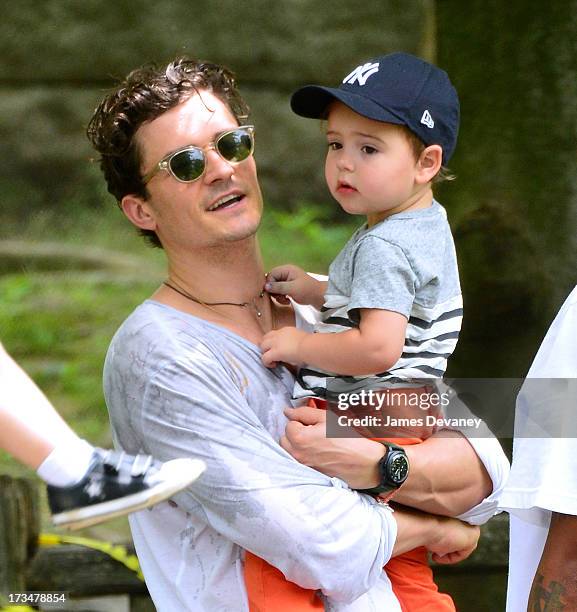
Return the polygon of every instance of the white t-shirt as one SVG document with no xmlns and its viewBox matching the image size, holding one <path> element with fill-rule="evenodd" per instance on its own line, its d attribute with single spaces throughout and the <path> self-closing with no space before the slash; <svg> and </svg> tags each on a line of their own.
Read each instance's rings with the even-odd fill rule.
<svg viewBox="0 0 577 612">
<path fill-rule="evenodd" d="M 325 475 L 297 462 L 277 443 L 288 422 L 283 411 L 289 404 L 294 378 L 285 367 L 263 368 L 260 348 L 227 329 L 150 300 L 138 307 L 116 333 L 108 352 L 104 373 L 105 393 L 116 444 L 132 453 L 145 452 L 163 460 L 186 456 L 204 459 L 208 470 L 191 487 L 155 507 L 131 515 L 130 522 L 135 545 L 151 596 L 159 612 L 249 612 L 243 572 L 244 550 L 249 550 L 278 568 L 291 581 L 309 589 L 321 589 L 326 596 L 325 608 L 331 612 L 363 612 L 380 609 L 399 612 L 400 608 L 383 567 L 390 557 L 396 537 L 396 523 L 388 507 L 350 489 L 343 481 Z M 470 440 L 494 484 L 493 494 L 462 516 L 473 523 L 484 522 L 496 512 L 499 495 L 506 480 L 508 464 L 496 438 Z M 296 307 L 297 325 L 309 324 L 310 307 Z"/>
<path fill-rule="evenodd" d="M 548 531 L 552 512 L 577 515 L 577 455 L 575 438 L 546 437 L 542 438 L 526 435 L 527 431 L 535 431 L 536 424 L 554 420 L 557 403 L 553 402 L 545 406 L 540 402 L 532 402 L 524 386 L 517 401 L 513 461 L 510 476 L 500 502 L 502 508 L 511 513 L 509 577 L 507 604 L 507 612 L 525 612 L 533 579 L 542 554 Z M 577 379 L 577 286 L 569 296 L 552 324 L 536 356 L 527 376 L 532 379 Z M 542 420 L 535 412 L 542 409 L 549 411 Z"/>
</svg>

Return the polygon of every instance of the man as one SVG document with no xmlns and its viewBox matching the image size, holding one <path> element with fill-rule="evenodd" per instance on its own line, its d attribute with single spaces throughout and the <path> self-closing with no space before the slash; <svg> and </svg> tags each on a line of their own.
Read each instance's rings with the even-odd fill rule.
<svg viewBox="0 0 577 612">
<path fill-rule="evenodd" d="M 507 602 L 508 612 L 575 610 L 577 605 L 577 466 L 575 414 L 577 367 L 577 287 L 567 299 L 548 331 L 529 371 L 526 381 L 517 401 L 512 470 L 500 504 L 511 513 L 510 565 Z"/>
<path fill-rule="evenodd" d="M 255 234 L 261 218 L 262 200 L 253 157 L 253 127 L 245 125 L 247 109 L 229 72 L 221 66 L 180 59 L 163 68 L 135 71 L 99 106 L 89 126 L 89 136 L 100 155 L 109 190 L 117 199 L 125 215 L 148 239 L 165 250 L 168 263 L 167 281 L 123 323 L 113 340 L 105 363 L 104 385 L 116 442 L 125 450 L 147 449 L 161 459 L 192 454 L 207 462 L 207 474 L 172 503 L 136 516 L 130 526 L 151 594 L 159 610 L 248 610 L 248 599 L 242 573 L 245 549 L 276 566 L 289 580 L 309 589 L 318 589 L 342 605 L 341 610 L 368 610 L 374 603 L 388 610 L 399 610 L 383 566 L 391 556 L 424 544 L 438 560 L 453 561 L 466 557 L 475 545 L 475 530 L 452 519 L 411 511 L 396 511 L 348 488 L 342 479 L 358 489 L 374 487 L 379 481 L 378 463 L 389 450 L 370 440 L 327 441 L 321 433 L 324 423 L 318 411 L 304 407 L 293 411 L 289 427 L 283 411 L 288 405 L 294 377 L 284 366 L 268 369 L 262 366 L 258 345 L 265 332 L 287 325 L 307 325 L 310 309 L 279 305 L 263 292 L 264 269 Z M 478 504 L 468 515 L 472 522 L 485 520 L 495 512 L 497 496 L 506 471 L 506 461 L 496 440 L 479 440 L 480 460 L 469 442 L 456 433 L 451 440 L 432 439 L 411 450 L 412 472 L 397 500 L 442 514 L 460 513 Z M 311 455 L 318 463 L 337 454 L 326 475 L 296 461 L 288 451 Z"/>
</svg>

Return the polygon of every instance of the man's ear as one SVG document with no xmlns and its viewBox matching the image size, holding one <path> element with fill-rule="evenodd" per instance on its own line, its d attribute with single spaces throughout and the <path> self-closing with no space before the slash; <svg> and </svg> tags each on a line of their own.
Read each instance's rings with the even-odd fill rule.
<svg viewBox="0 0 577 612">
<path fill-rule="evenodd" d="M 417 163 L 417 170 L 416 181 L 421 184 L 429 183 L 436 175 L 439 171 L 442 165 L 442 147 L 438 145 L 430 145 L 423 150 Z"/>
<path fill-rule="evenodd" d="M 123 197 L 120 204 L 123 211 L 132 224 L 141 229 L 150 230 L 156 230 L 156 220 L 154 212 L 148 203 L 142 197 L 130 194 Z"/>
</svg>

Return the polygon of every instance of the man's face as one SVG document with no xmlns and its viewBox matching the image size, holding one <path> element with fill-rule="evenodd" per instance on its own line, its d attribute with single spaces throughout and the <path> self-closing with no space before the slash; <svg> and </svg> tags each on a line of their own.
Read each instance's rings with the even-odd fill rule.
<svg viewBox="0 0 577 612">
<path fill-rule="evenodd" d="M 150 195 L 146 202 L 152 218 L 151 227 L 157 233 L 167 253 L 191 249 L 208 248 L 242 240 L 255 234 L 260 222 L 262 210 L 262 198 L 258 182 L 255 162 L 252 156 L 236 165 L 224 160 L 212 147 L 205 148 L 206 168 L 200 179 L 190 183 L 179 182 L 167 171 L 157 172 L 146 186 Z M 238 124 L 233 114 L 221 100 L 208 91 L 202 91 L 182 103 L 140 127 L 136 134 L 136 139 L 141 151 L 141 174 L 147 174 L 166 155 L 182 147 L 193 145 L 204 148 L 222 133 L 235 128 Z M 213 209 L 225 197 L 226 203 Z"/>
<path fill-rule="evenodd" d="M 325 166 L 325 176 L 331 193 L 345 211 L 351 214 L 359 214 L 383 217 L 403 209 L 413 196 L 416 188 L 415 181 L 417 162 L 407 138 L 397 126 L 372 120 L 359 115 L 340 102 L 335 102 L 330 106 L 327 123 L 327 133 L 328 149 Z"/>
</svg>

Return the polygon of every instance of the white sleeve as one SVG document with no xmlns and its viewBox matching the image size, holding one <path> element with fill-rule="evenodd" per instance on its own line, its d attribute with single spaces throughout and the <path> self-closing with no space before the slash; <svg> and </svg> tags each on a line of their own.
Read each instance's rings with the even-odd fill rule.
<svg viewBox="0 0 577 612">
<path fill-rule="evenodd" d="M 491 480 L 493 485 L 491 494 L 475 506 L 457 517 L 462 520 L 475 525 L 480 525 L 486 522 L 493 516 L 501 511 L 498 506 L 500 497 L 509 475 L 510 464 L 499 442 L 485 423 L 471 412 L 466 404 L 450 389 L 440 382 L 440 387 L 445 393 L 448 388 L 448 393 L 453 398 L 445 410 L 445 417 L 460 419 L 464 417 L 479 421 L 475 428 L 463 428 L 455 427 L 450 429 L 458 431 L 466 437 L 484 466 Z"/>
<path fill-rule="evenodd" d="M 467 438 L 485 467 L 493 484 L 493 489 L 491 494 L 477 505 L 466 512 L 456 517 L 471 524 L 480 525 L 486 522 L 493 516 L 501 511 L 499 508 L 499 501 L 508 478 L 509 472 L 509 462 L 498 440 L 493 437 L 485 437 L 481 438 Z"/>
<path fill-rule="evenodd" d="M 517 399 L 515 425 L 515 435 L 511 474 L 502 498 L 501 506 L 525 520 L 541 526 L 548 525 L 550 512 L 577 515 L 577 461 L 574 412 L 576 403 L 577 357 L 577 287 L 567 299 L 553 322 L 544 339 L 529 371 L 526 382 Z M 556 436 L 547 435 L 548 431 L 556 431 Z M 554 385 L 555 379 L 563 379 Z M 544 437 L 537 437 L 541 431 Z"/>
<path fill-rule="evenodd" d="M 320 589 L 335 601 L 353 601 L 376 583 L 392 553 L 397 531 L 396 522 L 389 508 L 376 504 L 374 500 L 343 487 L 340 480 L 330 478 L 298 462 L 280 447 L 258 419 L 230 375 L 213 355 L 200 349 L 188 359 L 174 360 L 159 369 L 147 383 L 139 427 L 147 451 L 162 460 L 194 455 L 207 463 L 207 469 L 203 476 L 185 492 L 175 496 L 176 502 L 188 511 L 198 513 L 200 508 L 204 518 L 217 532 L 275 566 L 290 580 L 308 589 Z"/>
</svg>

